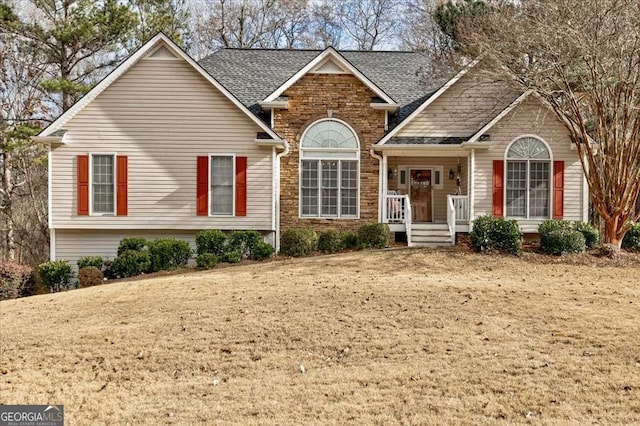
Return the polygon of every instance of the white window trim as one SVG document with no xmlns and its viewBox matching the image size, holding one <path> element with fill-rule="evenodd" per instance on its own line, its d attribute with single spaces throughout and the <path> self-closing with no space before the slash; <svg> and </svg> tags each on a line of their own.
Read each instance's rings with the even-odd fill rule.
<svg viewBox="0 0 640 426">
<path fill-rule="evenodd" d="M 89 155 L 89 216 L 117 216 L 117 153 L 113 152 L 91 152 Z M 113 189 L 114 187 L 113 196 L 113 212 L 110 213 L 106 212 L 93 212 L 93 205 L 94 192 L 93 185 L 93 160 L 94 156 L 113 156 Z"/>
<path fill-rule="evenodd" d="M 339 219 L 355 220 L 360 219 L 361 178 L 360 173 L 360 142 L 356 132 L 350 125 L 342 120 L 334 118 L 322 118 L 308 125 L 300 138 L 298 162 L 299 179 L 298 182 L 298 204 L 299 208 L 298 215 L 298 219 L 323 219 L 334 220 Z M 358 148 L 323 148 L 319 147 L 309 148 L 303 148 L 302 144 L 308 130 L 323 121 L 332 121 L 340 123 L 346 126 L 353 134 Z M 333 216 L 323 216 L 321 195 L 322 187 L 322 174 L 321 161 L 338 161 L 338 183 L 337 206 L 337 215 Z M 302 194 L 302 161 L 318 161 L 318 214 L 313 216 L 309 215 L 303 215 Z M 342 215 L 341 212 L 341 177 L 342 161 L 355 161 L 357 173 L 356 198 L 356 215 Z M 309 152 L 329 152 L 351 154 L 357 154 L 354 156 L 337 156 L 333 158 L 304 158 L 304 151 Z"/>
<path fill-rule="evenodd" d="M 220 153 L 209 153 L 208 158 L 208 216 L 217 218 L 222 217 L 235 217 L 236 205 L 236 154 Z M 212 213 L 213 196 L 212 191 L 212 157 L 232 157 L 232 205 L 231 214 Z"/>
<path fill-rule="evenodd" d="M 544 139 L 537 135 L 531 134 L 523 134 L 513 139 L 507 146 L 504 153 L 503 190 L 503 210 L 505 218 L 520 220 L 544 220 L 551 219 L 553 215 L 553 205 L 554 207 L 553 190 L 553 163 L 554 165 L 553 152 L 549 144 Z M 529 208 L 530 204 L 529 190 L 530 180 L 530 162 L 549 162 L 549 212 L 548 216 L 539 217 L 537 216 L 530 216 L 530 212 Z M 527 163 L 526 174 L 526 197 L 525 216 L 507 216 L 507 179 L 508 161 L 524 161 Z M 508 153 L 512 145 L 517 141 L 526 138 L 530 138 L 538 140 L 544 144 L 549 154 L 549 160 L 523 159 L 508 159 Z"/>
<path fill-rule="evenodd" d="M 430 169 L 433 174 L 433 179 L 435 182 L 435 171 L 439 172 L 440 176 L 440 183 L 436 185 L 432 182 L 432 190 L 444 190 L 444 181 L 449 178 L 444 176 L 444 166 L 440 165 L 431 165 L 409 164 L 398 164 L 397 167 L 398 172 L 396 177 L 397 181 L 397 187 L 402 190 L 406 192 L 408 191 L 410 184 L 410 169 Z M 405 184 L 401 183 L 401 171 L 405 171 Z"/>
</svg>

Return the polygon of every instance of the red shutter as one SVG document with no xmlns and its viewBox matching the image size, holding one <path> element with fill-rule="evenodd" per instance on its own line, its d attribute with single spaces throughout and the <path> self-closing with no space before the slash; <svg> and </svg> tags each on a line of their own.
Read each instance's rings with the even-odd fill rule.
<svg viewBox="0 0 640 426">
<path fill-rule="evenodd" d="M 494 160 L 493 163 L 493 216 L 500 217 L 504 216 L 504 161 L 500 160 Z"/>
<path fill-rule="evenodd" d="M 236 192 L 235 213 L 236 216 L 246 216 L 247 212 L 246 204 L 247 200 L 247 180 L 246 176 L 247 170 L 247 157 L 236 157 L 235 166 L 235 194 Z"/>
<path fill-rule="evenodd" d="M 553 164 L 553 219 L 563 219 L 564 189 L 564 161 L 554 161 Z"/>
<path fill-rule="evenodd" d="M 209 156 L 197 156 L 197 216 L 208 216 L 208 199 L 209 165 Z"/>
<path fill-rule="evenodd" d="M 89 155 L 77 155 L 77 215 L 89 215 Z"/>
<path fill-rule="evenodd" d="M 117 156 L 116 161 L 117 176 L 116 183 L 116 214 L 119 216 L 126 216 L 128 213 L 128 156 Z"/>
</svg>

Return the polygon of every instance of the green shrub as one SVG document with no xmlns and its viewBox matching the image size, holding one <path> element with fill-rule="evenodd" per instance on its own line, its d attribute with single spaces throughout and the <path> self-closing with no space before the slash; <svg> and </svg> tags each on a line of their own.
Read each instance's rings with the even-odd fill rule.
<svg viewBox="0 0 640 426">
<path fill-rule="evenodd" d="M 123 252 L 112 261 L 110 265 L 110 268 L 113 275 L 118 278 L 124 278 L 139 275 L 145 272 L 149 271 L 150 265 L 149 253 L 146 251 L 139 251 L 129 250 Z"/>
<path fill-rule="evenodd" d="M 211 253 L 219 257 L 223 255 L 226 250 L 228 237 L 224 232 L 214 229 L 209 230 L 204 230 L 197 233 L 196 240 L 197 254 Z"/>
<path fill-rule="evenodd" d="M 522 233 L 520 232 L 518 224 L 516 220 L 509 220 L 502 218 L 496 218 L 490 231 L 490 238 L 493 243 L 493 248 L 505 252 L 515 255 L 520 255 L 522 251 Z"/>
<path fill-rule="evenodd" d="M 323 232 L 319 235 L 318 242 L 318 250 L 323 253 L 336 253 L 340 251 L 344 248 L 344 238 L 341 232 L 337 230 L 333 229 L 328 230 Z"/>
<path fill-rule="evenodd" d="M 235 231 L 230 234 L 228 240 L 228 250 L 239 250 L 242 258 L 249 258 L 253 259 L 253 253 L 261 242 L 263 242 L 261 235 L 256 231 L 250 230 L 252 231 Z"/>
<path fill-rule="evenodd" d="M 342 245 L 343 247 L 349 249 L 357 248 L 358 246 L 358 240 L 357 235 L 355 232 L 351 231 L 347 231 L 342 234 L 342 240 L 343 238 Z"/>
<path fill-rule="evenodd" d="M 87 257 L 82 257 L 78 259 L 77 264 L 78 270 L 83 269 L 81 268 L 92 266 L 102 270 L 103 264 L 104 263 L 102 257 L 96 256 L 85 256 Z"/>
<path fill-rule="evenodd" d="M 212 253 L 201 253 L 196 258 L 196 265 L 201 268 L 208 269 L 213 269 L 217 266 L 218 260 L 217 256 Z"/>
<path fill-rule="evenodd" d="M 315 250 L 318 238 L 316 232 L 309 228 L 300 228 L 294 227 L 286 230 L 281 236 L 281 243 L 280 252 L 284 255 L 295 257 L 307 256 L 308 255 Z"/>
<path fill-rule="evenodd" d="M 86 266 L 79 269 L 78 274 L 78 282 L 80 287 L 83 288 L 102 284 L 104 279 L 104 275 L 100 269 L 94 266 Z"/>
<path fill-rule="evenodd" d="M 365 224 L 359 227 L 357 233 L 357 239 L 359 247 L 368 248 L 384 248 L 389 245 L 390 237 L 390 231 L 388 225 L 383 223 L 371 223 L 369 224 Z"/>
<path fill-rule="evenodd" d="M 227 251 L 221 256 L 220 261 L 227 263 L 240 263 L 242 259 L 242 255 L 239 249 L 231 249 Z"/>
<path fill-rule="evenodd" d="M 627 249 L 625 250 L 640 252 L 640 222 L 639 222 L 634 224 L 634 225 L 625 235 L 622 242 L 622 248 Z"/>
<path fill-rule="evenodd" d="M 251 260 L 260 260 L 268 258 L 273 255 L 275 251 L 274 247 L 270 244 L 263 241 L 260 241 L 258 245 L 254 248 L 251 254 Z"/>
<path fill-rule="evenodd" d="M 490 238 L 490 233 L 494 219 L 494 217 L 490 215 L 484 215 L 475 219 L 472 224 L 472 229 L 470 233 L 470 238 L 473 249 L 477 252 L 484 251 L 492 247 L 492 242 Z"/>
<path fill-rule="evenodd" d="M 51 261 L 43 263 L 38 266 L 38 273 L 44 285 L 48 287 L 50 291 L 57 292 L 63 289 L 67 289 L 71 287 L 71 279 L 73 276 L 72 268 L 68 261 L 64 260 L 58 260 L 56 261 Z"/>
<path fill-rule="evenodd" d="M 2 262 L 0 265 L 0 300 L 5 300 L 28 296 L 33 294 L 35 287 L 35 282 L 33 270 L 30 266 L 11 262 Z"/>
<path fill-rule="evenodd" d="M 150 263 L 150 271 L 154 272 L 173 269 L 187 265 L 188 260 L 191 256 L 192 252 L 187 242 L 173 238 L 163 238 L 149 241 L 147 245 Z"/>
<path fill-rule="evenodd" d="M 561 229 L 568 230 L 573 230 L 574 228 L 571 222 L 562 220 L 545 220 L 539 224 L 538 228 L 540 240 L 540 247 L 543 252 L 547 252 L 546 247 L 548 247 L 548 238 L 549 234 L 553 232 Z"/>
<path fill-rule="evenodd" d="M 521 254 L 522 248 L 522 235 L 519 229 L 517 221 L 485 215 L 477 218 L 473 221 L 472 230 L 470 234 L 471 243 L 474 250 L 479 252 L 484 250 L 493 249 L 509 253 L 515 255 Z"/>
<path fill-rule="evenodd" d="M 574 227 L 578 232 L 582 233 L 585 239 L 586 248 L 590 249 L 598 245 L 600 241 L 600 237 L 599 230 L 591 224 L 587 222 L 575 222 Z"/>
<path fill-rule="evenodd" d="M 117 253 L 118 257 L 122 254 L 127 251 L 142 251 L 147 244 L 146 240 L 142 238 L 137 238 L 134 237 L 130 238 L 125 238 L 120 241 Z"/>
<path fill-rule="evenodd" d="M 561 255 L 571 253 L 579 253 L 584 252 L 586 247 L 584 235 L 580 232 L 572 229 L 560 228 L 552 231 L 546 234 L 546 241 L 544 249 L 540 248 L 546 253 L 556 255 Z"/>
</svg>

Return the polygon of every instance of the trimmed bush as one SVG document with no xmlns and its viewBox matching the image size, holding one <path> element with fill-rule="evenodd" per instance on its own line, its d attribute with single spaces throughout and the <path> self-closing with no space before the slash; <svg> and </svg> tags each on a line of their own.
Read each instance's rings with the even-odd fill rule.
<svg viewBox="0 0 640 426">
<path fill-rule="evenodd" d="M 490 231 L 490 238 L 493 244 L 493 248 L 505 252 L 515 255 L 520 255 L 522 251 L 522 233 L 520 232 L 518 224 L 516 220 L 509 220 L 502 218 L 496 218 Z"/>
<path fill-rule="evenodd" d="M 474 250 L 478 252 L 493 249 L 509 253 L 515 255 L 520 255 L 522 251 L 522 235 L 519 229 L 517 221 L 500 218 L 495 218 L 489 215 L 485 215 L 477 218 L 473 221 L 472 230 L 470 234 L 471 243 Z"/>
<path fill-rule="evenodd" d="M 274 247 L 270 244 L 263 241 L 260 241 L 258 245 L 254 248 L 251 254 L 251 260 L 260 260 L 268 258 L 273 255 L 275 251 Z"/>
<path fill-rule="evenodd" d="M 104 276 L 100 268 L 93 266 L 86 266 L 79 269 L 78 274 L 78 278 L 79 286 L 82 288 L 103 284 Z"/>
<path fill-rule="evenodd" d="M 4 262 L 0 264 L 0 300 L 5 300 L 28 296 L 33 294 L 35 287 L 35 279 L 33 272 L 33 268 L 27 265 L 24 265 L 13 262 Z"/>
<path fill-rule="evenodd" d="M 150 271 L 155 272 L 163 270 L 169 270 L 186 266 L 188 261 L 191 256 L 192 252 L 187 242 L 173 238 L 164 238 L 150 241 L 147 244 L 150 263 Z"/>
<path fill-rule="evenodd" d="M 541 222 L 538 228 L 540 240 L 540 247 L 542 252 L 548 253 L 547 248 L 549 244 L 548 239 L 549 234 L 553 232 L 561 229 L 568 230 L 574 230 L 573 226 L 570 222 L 562 220 L 546 220 Z"/>
<path fill-rule="evenodd" d="M 357 235 L 355 232 L 351 231 L 347 231 L 342 234 L 342 238 L 343 240 L 342 242 L 343 248 L 351 249 L 358 248 L 358 240 Z"/>
<path fill-rule="evenodd" d="M 113 275 L 118 278 L 122 278 L 136 276 L 148 271 L 150 267 L 150 259 L 147 251 L 142 251 L 128 250 L 116 257 L 110 264 L 110 268 Z"/>
<path fill-rule="evenodd" d="M 640 252 L 640 222 L 634 225 L 625 235 L 622 242 L 621 246 L 626 250 Z"/>
<path fill-rule="evenodd" d="M 591 224 L 587 222 L 575 222 L 574 227 L 578 232 L 582 233 L 585 239 L 586 248 L 590 249 L 594 247 L 599 244 L 600 240 L 600 234 L 598 229 Z"/>
<path fill-rule="evenodd" d="M 68 261 L 64 260 L 58 260 L 56 261 L 51 261 L 43 263 L 38 266 L 38 273 L 44 285 L 48 287 L 50 291 L 57 292 L 63 289 L 67 289 L 71 287 L 71 279 L 73 276 L 72 268 Z"/>
<path fill-rule="evenodd" d="M 490 233 L 494 219 L 494 217 L 489 215 L 484 215 L 475 219 L 472 224 L 472 229 L 470 233 L 470 238 L 473 249 L 477 252 L 481 252 L 491 248 L 492 246 L 492 242 L 490 238 Z"/>
<path fill-rule="evenodd" d="M 233 250 L 229 250 L 223 254 L 220 260 L 222 262 L 235 264 L 233 263 L 240 263 L 242 259 L 242 255 L 240 251 L 241 250 L 235 249 Z"/>
<path fill-rule="evenodd" d="M 209 230 L 204 230 L 197 233 L 196 240 L 197 254 L 211 253 L 219 257 L 223 255 L 226 250 L 228 237 L 224 232 L 214 229 Z"/>
<path fill-rule="evenodd" d="M 217 256 L 212 253 L 201 253 L 196 258 L 196 265 L 201 268 L 208 269 L 213 269 L 217 266 L 218 260 Z"/>
<path fill-rule="evenodd" d="M 263 241 L 261 235 L 256 231 L 250 230 L 252 231 L 235 231 L 230 234 L 228 240 L 228 250 L 239 250 L 242 258 L 249 258 L 253 259 L 253 253 L 256 249 Z"/>
<path fill-rule="evenodd" d="M 293 227 L 286 230 L 281 236 L 281 245 L 280 252 L 284 255 L 295 257 L 307 256 L 308 255 L 315 250 L 318 238 L 316 232 L 310 228 Z"/>
<path fill-rule="evenodd" d="M 147 244 L 146 239 L 132 237 L 134 238 L 125 238 L 120 241 L 117 253 L 118 257 L 122 254 L 127 251 L 142 251 Z"/>
<path fill-rule="evenodd" d="M 323 232 L 319 235 L 318 242 L 318 250 L 323 253 L 336 253 L 340 251 L 344 248 L 344 238 L 341 232 L 337 230 L 333 229 L 328 230 Z"/>
<path fill-rule="evenodd" d="M 561 228 L 552 231 L 547 234 L 545 248 L 542 250 L 546 253 L 554 255 L 562 255 L 570 253 L 579 253 L 584 252 L 586 247 L 584 235 L 580 232 L 572 229 Z"/>
<path fill-rule="evenodd" d="M 93 266 L 101 270 L 102 270 L 103 264 L 104 263 L 102 257 L 96 256 L 86 256 L 86 257 L 79 258 L 77 262 L 77 266 L 79 270 L 85 267 Z"/>
<path fill-rule="evenodd" d="M 390 231 L 388 225 L 383 223 L 371 223 L 369 224 L 365 224 L 359 227 L 357 233 L 357 239 L 359 247 L 368 248 L 384 248 L 389 245 L 390 237 Z"/>
</svg>

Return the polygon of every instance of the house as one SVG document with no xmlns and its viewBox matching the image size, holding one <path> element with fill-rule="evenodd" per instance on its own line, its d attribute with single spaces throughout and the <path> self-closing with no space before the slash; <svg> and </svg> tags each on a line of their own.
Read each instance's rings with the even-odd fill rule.
<svg viewBox="0 0 640 426">
<path fill-rule="evenodd" d="M 114 258 L 119 240 L 129 236 L 182 238 L 192 242 L 200 229 L 256 230 L 277 247 L 280 233 L 293 226 L 353 229 L 368 221 L 388 222 L 393 232 L 406 233 L 410 245 L 450 245 L 458 232 L 467 232 L 473 219 L 486 214 L 516 218 L 524 232 L 536 232 L 540 221 L 551 217 L 586 221 L 588 196 L 579 158 L 562 123 L 534 95 L 517 93 L 495 80 L 476 61 L 457 74 L 441 80 L 431 76 L 428 59 L 417 53 L 320 50 L 263 50 L 223 49 L 197 63 L 165 36 L 160 33 L 131 56 L 34 139 L 49 144 L 49 224 L 51 231 L 51 257 L 74 261 L 85 254 Z"/>
</svg>

